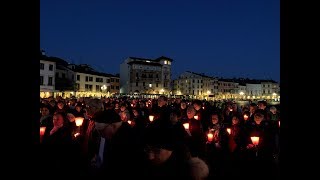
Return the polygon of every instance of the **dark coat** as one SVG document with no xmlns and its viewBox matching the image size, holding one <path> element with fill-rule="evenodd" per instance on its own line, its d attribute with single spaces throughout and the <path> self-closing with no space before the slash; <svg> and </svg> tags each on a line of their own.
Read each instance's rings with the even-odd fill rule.
<svg viewBox="0 0 320 180">
<path fill-rule="evenodd" d="M 251 144 L 252 144 L 251 138 L 250 137 L 254 136 L 258 136 L 259 138 L 259 143 L 257 147 L 258 148 L 247 149 L 243 152 L 245 152 L 245 161 L 247 162 L 246 166 L 255 170 L 252 170 L 258 174 L 263 172 L 264 171 L 269 171 L 269 175 L 273 174 L 275 165 L 274 163 L 274 159 L 273 155 L 274 155 L 276 149 L 275 142 L 275 134 L 276 134 L 275 130 L 271 124 L 270 121 L 264 120 L 259 124 L 259 125 L 254 122 L 252 122 L 249 127 L 248 125 L 246 136 L 246 145 Z"/>
<path fill-rule="evenodd" d="M 45 174 L 49 174 L 53 176 L 58 172 L 58 174 L 70 175 L 80 175 L 81 173 L 76 174 L 73 172 L 78 172 L 77 154 L 74 144 L 73 145 L 70 129 L 64 126 L 59 128 L 56 132 L 49 136 L 45 136 L 42 142 L 40 156 L 42 156 L 40 165 L 41 163 L 40 171 Z"/>
<path fill-rule="evenodd" d="M 137 177 L 138 169 L 138 164 L 141 164 L 140 161 L 143 160 L 143 148 L 141 144 L 138 140 L 133 132 L 131 127 L 126 123 L 122 123 L 121 127 L 120 127 L 116 133 L 112 138 L 110 142 L 106 140 L 104 154 L 104 160 L 102 165 L 98 172 L 98 176 L 104 177 L 110 179 L 124 179 L 129 173 L 131 178 Z M 99 144 L 97 144 L 96 155 L 99 151 L 99 145 L 100 143 L 98 139 Z M 101 137 L 96 137 L 99 139 Z"/>
<path fill-rule="evenodd" d="M 144 167 L 143 170 L 143 177 L 140 178 L 143 179 L 151 179 L 155 180 L 160 179 L 158 180 L 168 179 L 166 180 L 173 179 L 179 179 L 188 180 L 197 179 L 196 177 L 198 177 L 198 179 L 204 179 L 208 176 L 209 171 L 208 167 L 204 161 L 198 158 L 194 158 L 180 157 L 177 154 L 179 153 L 173 153 L 167 162 L 159 166 L 154 166 L 156 165 L 149 164 L 146 162 Z"/>
</svg>

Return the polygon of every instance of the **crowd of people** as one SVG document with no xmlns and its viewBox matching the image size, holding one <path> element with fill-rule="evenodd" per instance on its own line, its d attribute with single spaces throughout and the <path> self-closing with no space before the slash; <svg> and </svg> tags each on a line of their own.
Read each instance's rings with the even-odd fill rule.
<svg viewBox="0 0 320 180">
<path fill-rule="evenodd" d="M 242 106 L 232 101 L 214 101 L 188 100 L 161 96 L 156 99 L 145 99 L 121 97 L 117 98 L 75 98 L 65 99 L 61 97 L 40 99 L 40 141 L 41 171 L 49 177 L 55 175 L 66 175 L 94 178 L 123 179 L 129 175 L 132 179 L 152 179 L 177 178 L 197 180 L 213 178 L 217 179 L 237 177 L 277 177 L 279 173 L 279 159 L 280 111 L 274 106 L 269 107 L 266 101 L 261 101 Z"/>
</svg>

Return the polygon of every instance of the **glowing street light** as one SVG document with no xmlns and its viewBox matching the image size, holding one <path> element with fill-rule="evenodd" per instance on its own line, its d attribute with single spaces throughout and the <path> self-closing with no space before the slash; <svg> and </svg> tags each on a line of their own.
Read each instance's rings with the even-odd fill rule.
<svg viewBox="0 0 320 180">
<path fill-rule="evenodd" d="M 102 85 L 104 86 L 101 86 L 101 90 L 104 91 L 107 89 L 106 85 Z"/>
<path fill-rule="evenodd" d="M 244 92 L 241 91 L 239 94 L 242 96 L 244 95 Z"/>
</svg>

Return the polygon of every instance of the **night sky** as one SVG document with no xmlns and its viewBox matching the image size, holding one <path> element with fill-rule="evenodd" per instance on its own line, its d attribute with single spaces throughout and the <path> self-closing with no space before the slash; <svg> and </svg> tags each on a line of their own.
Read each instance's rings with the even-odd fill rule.
<svg viewBox="0 0 320 180">
<path fill-rule="evenodd" d="M 174 60 L 172 64 L 173 78 L 187 70 L 225 78 L 242 77 L 280 80 L 280 0 L 274 0 L 85 0 L 40 0 L 40 48 L 45 50 L 47 55 L 59 57 L 76 64 L 85 63 L 92 65 L 96 70 L 114 74 L 119 73 L 120 65 L 128 56 L 148 58 L 155 58 L 166 55 Z"/>
</svg>

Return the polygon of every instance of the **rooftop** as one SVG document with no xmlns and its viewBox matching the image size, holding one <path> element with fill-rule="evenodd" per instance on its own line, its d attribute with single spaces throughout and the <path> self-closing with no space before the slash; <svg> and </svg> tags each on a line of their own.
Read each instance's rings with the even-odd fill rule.
<svg viewBox="0 0 320 180">
<path fill-rule="evenodd" d="M 151 62 L 139 61 L 133 61 L 126 63 L 131 65 L 134 64 L 150 65 L 153 66 L 162 66 L 162 64 L 154 62 L 149 61 Z"/>
<path fill-rule="evenodd" d="M 73 71 L 75 72 L 88 74 L 100 76 L 107 77 L 118 77 L 118 76 L 106 73 L 100 72 L 97 71 L 92 68 L 90 68 L 92 67 L 86 64 L 79 64 L 81 65 L 76 65 L 75 69 Z"/>
<path fill-rule="evenodd" d="M 134 57 L 129 57 L 130 59 L 137 60 L 148 61 L 159 62 L 161 60 L 168 60 L 172 62 L 173 60 L 173 59 L 163 56 L 160 57 L 155 59 L 146 58 Z"/>
<path fill-rule="evenodd" d="M 202 77 L 209 78 L 214 78 L 209 76 L 208 76 L 203 73 L 201 73 L 201 74 L 190 71 L 186 71 L 186 72 L 197 75 Z"/>
</svg>

